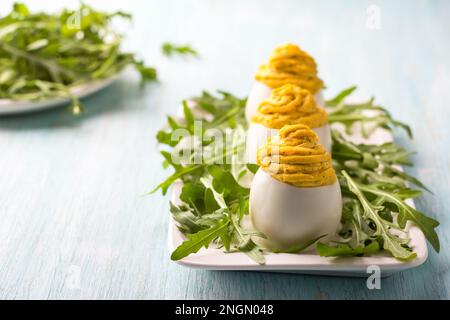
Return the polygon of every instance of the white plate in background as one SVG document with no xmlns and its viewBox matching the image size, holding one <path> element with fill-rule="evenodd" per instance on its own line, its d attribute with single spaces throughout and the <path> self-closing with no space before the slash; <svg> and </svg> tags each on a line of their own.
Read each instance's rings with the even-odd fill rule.
<svg viewBox="0 0 450 320">
<path fill-rule="evenodd" d="M 70 98 L 48 98 L 50 99 L 38 100 L 22 100 L 0 99 L 0 115 L 7 115 L 27 113 L 56 107 L 70 103 Z M 101 90 L 109 85 L 118 78 L 118 74 L 108 78 L 96 80 L 71 88 L 71 92 L 79 99 L 85 97 Z"/>
</svg>

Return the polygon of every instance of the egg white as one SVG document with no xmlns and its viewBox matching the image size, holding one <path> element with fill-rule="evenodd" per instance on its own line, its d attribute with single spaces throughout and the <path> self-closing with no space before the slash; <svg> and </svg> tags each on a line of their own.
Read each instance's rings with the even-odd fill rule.
<svg viewBox="0 0 450 320">
<path fill-rule="evenodd" d="M 334 237 L 339 229 L 342 209 L 342 200 L 340 188 L 338 181 L 331 185 L 311 188 L 299 188 L 279 181 L 273 178 L 260 168 L 255 175 L 251 185 L 249 202 L 250 206 L 250 215 L 253 227 L 264 234 L 268 238 L 258 242 L 271 250 L 285 250 L 294 246 L 303 244 L 322 235 L 328 235 L 320 240 L 326 242 Z"/>
<path fill-rule="evenodd" d="M 277 136 L 279 129 L 274 129 L 268 128 L 258 123 L 251 123 L 247 132 L 246 143 L 246 158 L 248 163 L 256 164 L 256 158 L 257 150 L 265 144 L 266 144 L 269 137 Z M 331 152 L 331 133 L 330 126 L 327 124 L 323 126 L 316 128 L 311 129 L 318 135 L 319 141 L 330 154 Z"/>
<path fill-rule="evenodd" d="M 252 117 L 256 114 L 259 106 L 262 102 L 270 97 L 273 89 L 263 83 L 256 81 L 255 82 L 251 90 L 247 100 L 245 113 L 247 121 L 251 122 Z M 325 107 L 325 102 L 323 96 L 322 89 L 314 95 L 317 105 L 322 106 L 320 107 Z"/>
</svg>

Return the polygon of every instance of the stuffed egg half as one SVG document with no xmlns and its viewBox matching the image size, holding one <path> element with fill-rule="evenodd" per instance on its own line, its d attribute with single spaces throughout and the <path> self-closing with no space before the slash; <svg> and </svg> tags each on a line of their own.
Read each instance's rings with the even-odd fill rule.
<svg viewBox="0 0 450 320">
<path fill-rule="evenodd" d="M 247 161 L 250 163 L 256 163 L 256 155 L 259 148 L 267 143 L 268 138 L 277 135 L 280 128 L 286 125 L 303 124 L 309 126 L 317 135 L 320 142 L 329 153 L 331 150 L 331 134 L 326 111 L 323 107 L 318 106 L 312 94 L 308 91 L 292 84 L 287 84 L 273 90 L 270 97 L 262 102 L 259 106 L 256 114 L 252 117 L 247 134 L 246 149 Z"/>
<path fill-rule="evenodd" d="M 322 236 L 321 241 L 326 242 L 335 236 L 340 227 L 342 200 L 339 184 L 331 162 L 331 156 L 319 143 L 317 135 L 305 125 L 298 125 L 284 126 L 279 132 L 278 136 L 271 138 L 268 143 L 259 150 L 257 159 L 260 166 L 252 182 L 250 193 L 250 215 L 254 227 L 266 235 L 266 239 L 262 240 L 262 245 L 273 250 L 286 250 Z"/>
<path fill-rule="evenodd" d="M 317 105 L 324 107 L 324 101 L 322 93 L 323 81 L 317 76 L 317 65 L 313 58 L 307 53 L 300 49 L 297 45 L 291 44 L 286 44 L 278 47 L 272 52 L 268 62 L 260 66 L 255 76 L 255 83 L 249 95 L 246 106 L 246 117 L 249 122 L 256 113 L 261 102 L 270 97 L 272 90 L 287 84 L 295 84 L 309 91 L 316 99 Z"/>
</svg>

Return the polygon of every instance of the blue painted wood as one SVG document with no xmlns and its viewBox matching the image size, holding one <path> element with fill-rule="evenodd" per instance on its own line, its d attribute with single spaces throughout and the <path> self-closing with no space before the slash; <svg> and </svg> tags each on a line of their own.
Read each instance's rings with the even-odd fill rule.
<svg viewBox="0 0 450 320">
<path fill-rule="evenodd" d="M 64 108 L 25 116 L 0 118 L 0 298 L 204 298 L 351 299 L 371 299 L 450 298 L 449 216 L 450 200 L 450 133 L 448 123 L 450 119 L 450 44 L 448 40 L 450 3 L 446 1 L 225 1 L 214 0 L 164 1 L 97 1 L 87 1 L 98 7 L 111 10 L 121 8 L 134 13 L 134 24 L 122 26 L 127 32 L 126 47 L 139 53 L 148 63 L 158 66 L 161 82 L 139 89 L 137 76 L 129 72 L 112 86 L 85 100 L 88 112 L 79 118 L 67 114 Z M 339 278 L 250 272 L 213 272 L 187 269 L 170 262 L 167 248 L 168 199 L 158 195 L 147 197 L 140 196 L 166 176 L 160 168 L 160 158 L 155 149 L 155 132 L 165 121 L 165 114 L 174 113 L 181 100 L 204 90 L 224 89 L 242 96 L 248 94 L 254 71 L 275 45 L 288 41 L 298 43 L 315 57 L 327 86 L 327 97 L 350 84 L 358 84 L 362 98 L 373 95 L 397 117 L 411 124 L 415 133 L 412 142 L 401 134 L 396 137 L 403 145 L 418 152 L 414 159 L 416 167 L 407 170 L 422 179 L 435 193 L 425 195 L 416 203 L 419 209 L 439 219 L 442 249 L 439 255 L 430 250 L 429 260 L 422 266 L 382 280 L 382 290 L 367 290 L 364 279 Z M 160 53 L 160 44 L 165 41 L 194 44 L 202 56 L 198 59 L 166 59 Z M 34 9 L 55 9 L 54 2 L 35 1 L 29 4 Z M 371 13 L 379 9 L 381 16 L 379 30 Z M 0 12 L 4 14 L 13 1 L 0 3 Z M 78 1 L 59 1 L 74 7 Z"/>
</svg>

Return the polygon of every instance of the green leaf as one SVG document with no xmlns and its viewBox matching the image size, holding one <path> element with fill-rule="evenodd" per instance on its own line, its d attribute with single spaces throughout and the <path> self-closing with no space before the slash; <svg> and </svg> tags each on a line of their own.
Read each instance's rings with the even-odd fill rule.
<svg viewBox="0 0 450 320">
<path fill-rule="evenodd" d="M 169 164 L 177 170 L 177 171 L 182 169 L 181 165 L 177 164 L 173 161 L 172 154 L 169 152 L 165 151 L 161 151 L 160 153 Z"/>
<path fill-rule="evenodd" d="M 410 126 L 402 122 L 398 121 L 394 119 L 391 119 L 391 123 L 395 126 L 399 127 L 405 130 L 405 131 L 410 139 L 414 138 L 413 137 L 413 134 L 411 129 Z"/>
<path fill-rule="evenodd" d="M 184 232 L 185 233 L 195 233 L 201 230 L 201 226 L 196 222 L 196 216 L 189 210 L 185 208 L 181 208 L 176 206 L 171 202 L 170 203 L 170 211 L 174 219 L 178 224 L 180 231 Z"/>
<path fill-rule="evenodd" d="M 357 88 L 356 86 L 352 86 L 350 87 L 345 89 L 338 94 L 333 98 L 330 100 L 326 101 L 326 105 L 329 107 L 334 107 L 338 105 L 342 102 L 356 90 Z"/>
<path fill-rule="evenodd" d="M 404 123 L 392 118 L 391 114 L 383 107 L 374 104 L 374 100 L 373 98 L 363 103 L 349 103 L 345 102 L 345 98 L 355 91 L 357 87 L 351 87 L 343 91 L 334 98 L 326 102 L 327 106 L 332 108 L 328 117 L 329 123 L 339 123 L 345 126 L 347 133 L 351 134 L 354 123 L 360 123 L 363 137 L 367 138 L 378 128 L 383 128 L 391 131 L 393 127 L 399 127 L 405 130 L 409 137 L 412 138 L 412 132 L 409 126 Z"/>
<path fill-rule="evenodd" d="M 169 125 L 172 130 L 176 130 L 180 128 L 181 128 L 183 127 L 179 124 L 178 123 L 173 117 L 169 116 L 167 117 L 168 123 Z"/>
<path fill-rule="evenodd" d="M 175 172 L 164 181 L 157 186 L 152 190 L 148 194 L 152 194 L 156 192 L 161 189 L 163 194 L 164 195 L 165 195 L 169 187 L 175 182 L 179 179 L 183 178 L 185 175 L 193 173 L 196 170 L 201 169 L 201 165 L 193 165 L 185 167 Z"/>
<path fill-rule="evenodd" d="M 263 254 L 263 250 L 252 240 L 252 235 L 247 233 L 243 230 L 239 224 L 239 219 L 235 217 L 230 219 L 233 227 L 234 227 L 234 230 L 232 238 L 233 242 L 238 249 L 240 251 L 244 253 L 251 259 L 257 263 L 261 265 L 265 264 L 265 259 Z"/>
<path fill-rule="evenodd" d="M 30 13 L 28 8 L 25 4 L 21 3 L 14 3 L 13 8 L 13 12 L 17 14 L 18 15 L 23 18 L 29 15 Z"/>
<path fill-rule="evenodd" d="M 308 248 L 319 240 L 328 235 L 326 234 L 319 236 L 306 242 L 305 243 L 294 246 L 285 250 L 277 250 L 273 252 L 280 253 L 299 253 L 303 251 Z"/>
<path fill-rule="evenodd" d="M 265 265 L 265 259 L 263 254 L 263 250 L 257 246 L 250 236 L 244 236 L 244 237 L 238 248 L 239 248 L 239 250 L 245 254 L 251 259 L 257 263 L 261 265 Z"/>
<path fill-rule="evenodd" d="M 316 250 L 320 256 L 327 257 L 332 257 L 353 256 L 368 255 L 377 253 L 380 249 L 378 242 L 375 241 L 364 247 L 362 246 L 352 247 L 346 244 L 341 244 L 336 246 L 332 246 L 318 242 L 316 245 Z"/>
<path fill-rule="evenodd" d="M 217 203 L 213 189 L 209 188 L 207 188 L 204 193 L 204 198 L 205 210 L 208 214 L 209 213 L 213 212 L 221 208 L 221 206 Z M 227 205 L 223 206 L 226 207 L 226 206 Z"/>
<path fill-rule="evenodd" d="M 134 65 L 136 69 L 139 73 L 141 75 L 141 79 L 145 81 L 153 81 L 157 80 L 157 71 L 155 68 L 146 66 L 143 62 L 135 62 Z"/>
<path fill-rule="evenodd" d="M 373 169 L 377 168 L 379 165 L 377 161 L 375 159 L 372 154 L 365 152 L 364 151 L 363 156 L 362 165 L 366 168 Z"/>
<path fill-rule="evenodd" d="M 259 169 L 259 165 L 255 164 L 251 164 L 250 163 L 246 164 L 246 165 L 248 169 L 251 173 L 256 174 L 257 170 Z"/>
<path fill-rule="evenodd" d="M 198 56 L 197 50 L 193 49 L 190 45 L 178 45 L 166 42 L 167 43 L 163 43 L 162 47 L 161 47 L 163 54 L 170 57 L 171 56 L 175 54 L 184 55 Z"/>
<path fill-rule="evenodd" d="M 396 236 L 393 235 L 390 231 L 390 226 L 380 217 L 378 213 L 382 208 L 374 205 L 368 201 L 361 190 L 365 187 L 359 185 L 353 181 L 349 175 L 344 171 L 342 173 L 346 180 L 350 191 L 354 193 L 359 200 L 364 210 L 365 215 L 376 225 L 376 230 L 375 235 L 380 236 L 383 240 L 383 248 L 391 253 L 395 257 L 402 260 L 410 260 L 415 258 L 416 254 L 410 251 L 403 247 L 403 241 Z"/>
<path fill-rule="evenodd" d="M 227 230 L 229 223 L 229 219 L 220 220 L 216 225 L 204 230 L 198 232 L 193 234 L 187 234 L 187 239 L 179 246 L 175 250 L 171 255 L 171 259 L 175 261 L 182 259 L 190 254 L 198 252 L 202 247 L 208 248 L 208 247 L 213 240 L 219 237 L 222 238 L 227 236 Z"/>
<path fill-rule="evenodd" d="M 421 181 L 414 177 L 409 175 L 402 171 L 394 167 L 389 167 L 389 169 L 392 173 L 413 184 L 433 194 Z M 421 194 L 420 190 L 419 193 Z"/>
<path fill-rule="evenodd" d="M 249 191 L 248 188 L 243 187 L 235 180 L 233 176 L 230 172 L 225 170 L 217 165 L 213 165 L 208 167 L 208 171 L 213 178 L 212 183 L 213 188 L 219 193 L 222 194 L 224 199 L 229 201 L 229 198 L 235 198 L 240 196 L 238 195 L 247 195 Z"/>
<path fill-rule="evenodd" d="M 158 142 L 161 144 L 165 144 L 173 147 L 177 145 L 178 143 L 179 142 L 172 139 L 172 134 L 168 132 L 162 131 L 164 130 L 159 130 L 156 137 Z"/>
<path fill-rule="evenodd" d="M 203 203 L 204 194 L 205 192 L 205 188 L 200 184 L 195 184 L 191 182 L 188 182 L 182 185 L 182 191 L 180 195 L 180 198 L 184 203 L 189 204 L 193 204 L 197 206 L 198 206 L 200 202 Z"/>
<path fill-rule="evenodd" d="M 392 203 L 396 205 L 399 209 L 400 220 L 401 218 L 405 221 L 410 220 L 414 222 L 422 231 L 427 239 L 431 244 L 436 251 L 436 252 L 440 252 L 440 244 L 438 236 L 434 229 L 439 226 L 439 222 L 429 217 L 415 209 L 406 204 L 403 200 L 404 193 L 400 197 L 394 193 L 387 192 L 374 187 L 365 185 L 359 186 L 360 190 L 384 197 L 387 201 Z"/>
<path fill-rule="evenodd" d="M 199 179 L 207 189 L 211 191 L 211 194 L 216 204 L 221 208 L 227 208 L 227 205 L 225 201 L 223 193 L 218 191 L 217 190 L 213 185 L 212 178 L 210 177 L 203 177 Z"/>
<path fill-rule="evenodd" d="M 206 214 L 202 212 L 200 216 L 197 216 L 197 221 L 196 219 L 197 224 L 198 224 L 204 228 L 208 228 L 212 226 L 216 225 L 217 221 L 221 220 L 226 219 L 229 214 L 228 210 L 220 209 L 220 208 L 215 211 L 210 213 Z"/>
<path fill-rule="evenodd" d="M 194 123 L 195 120 L 192 112 L 188 105 L 186 100 L 183 100 L 182 105 L 183 105 L 184 119 L 186 123 L 186 126 L 191 133 L 193 133 L 193 129 Z"/>
</svg>

